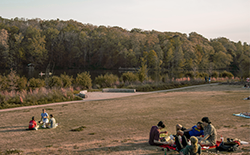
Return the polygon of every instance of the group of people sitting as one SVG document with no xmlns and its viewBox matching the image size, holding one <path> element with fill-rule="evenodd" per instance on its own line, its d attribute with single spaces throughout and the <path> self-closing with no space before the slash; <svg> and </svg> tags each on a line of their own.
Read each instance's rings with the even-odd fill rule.
<svg viewBox="0 0 250 155">
<path fill-rule="evenodd" d="M 240 114 L 247 116 L 250 116 L 250 112 L 244 112 Z"/>
<path fill-rule="evenodd" d="M 38 130 L 38 129 L 40 125 L 41 124 L 42 124 L 42 128 L 56 128 L 58 126 L 58 122 L 57 124 L 56 121 L 53 115 L 53 114 L 48 115 L 48 114 L 45 109 L 41 110 L 43 111 L 41 114 L 41 120 L 37 122 L 39 123 L 36 122 L 34 116 L 33 116 L 31 121 L 29 123 L 29 130 Z"/>
<path fill-rule="evenodd" d="M 176 135 L 172 135 L 174 136 L 176 149 L 183 155 L 190 154 L 201 154 L 201 147 L 200 145 L 212 146 L 216 145 L 217 137 L 217 133 L 215 128 L 211 123 L 211 122 L 208 117 L 204 117 L 200 120 L 203 122 L 198 122 L 197 124 L 192 127 L 188 129 L 179 124 L 176 125 Z M 158 126 L 152 126 L 149 137 L 149 144 L 152 145 L 158 145 L 169 144 L 169 142 L 167 141 L 161 141 L 160 136 L 160 134 L 165 133 L 167 134 L 169 132 L 165 131 L 161 132 L 162 129 L 165 128 L 165 124 L 161 121 L 156 125 Z M 190 141 L 191 145 L 188 144 L 188 141 Z"/>
</svg>

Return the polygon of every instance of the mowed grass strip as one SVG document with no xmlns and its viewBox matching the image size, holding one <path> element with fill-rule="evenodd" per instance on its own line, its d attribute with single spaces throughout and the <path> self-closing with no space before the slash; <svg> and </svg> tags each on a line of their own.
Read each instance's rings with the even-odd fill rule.
<svg viewBox="0 0 250 155">
<path fill-rule="evenodd" d="M 158 154 L 160 150 L 147 144 L 151 126 L 157 124 L 160 119 L 165 122 L 167 131 L 171 134 L 175 134 L 175 126 L 178 122 L 188 128 L 193 126 L 205 116 L 209 117 L 213 125 L 217 128 L 218 138 L 222 135 L 226 138 L 238 138 L 242 140 L 250 142 L 249 136 L 249 119 L 233 116 L 233 113 L 249 112 L 250 102 L 242 99 L 249 96 L 249 90 L 241 88 L 241 86 L 229 86 L 225 85 L 209 86 L 195 88 L 173 92 L 159 93 L 155 93 L 114 99 L 99 101 L 93 101 L 69 104 L 66 106 L 59 105 L 47 107 L 54 110 L 46 111 L 50 114 L 53 114 L 59 125 L 56 129 L 46 129 L 35 131 L 26 131 L 25 128 L 28 128 L 28 123 L 33 115 L 38 121 L 43 108 L 36 108 L 24 111 L 20 110 L 9 112 L 1 112 L 0 116 L 5 119 L 0 120 L 1 127 L 0 130 L 0 151 L 12 149 L 21 150 L 27 153 L 35 151 L 38 152 L 42 151 L 46 152 L 49 145 L 50 152 L 62 154 L 61 149 L 68 153 L 74 153 L 76 145 L 78 153 L 87 154 L 154 154 Z M 79 129 L 80 132 L 73 132 L 70 130 L 84 126 L 83 130 Z"/>
</svg>

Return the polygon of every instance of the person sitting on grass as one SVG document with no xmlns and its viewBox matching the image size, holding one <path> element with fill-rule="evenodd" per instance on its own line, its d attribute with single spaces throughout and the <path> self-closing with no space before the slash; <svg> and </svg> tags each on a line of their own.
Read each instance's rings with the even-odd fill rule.
<svg viewBox="0 0 250 155">
<path fill-rule="evenodd" d="M 48 124 L 48 128 L 56 128 L 58 126 L 58 122 L 57 124 L 56 121 L 53 115 L 54 114 L 50 114 L 50 118 L 51 118 Z"/>
<path fill-rule="evenodd" d="M 161 121 L 156 125 L 158 126 L 152 126 L 150 131 L 149 138 L 149 144 L 152 145 L 156 145 L 169 144 L 165 141 L 162 142 L 160 139 L 160 134 L 163 133 L 167 134 L 167 131 L 160 132 L 161 129 L 165 128 L 165 126 L 163 122 Z"/>
<path fill-rule="evenodd" d="M 195 137 L 199 136 L 204 135 L 203 128 L 203 124 L 200 122 L 198 122 L 197 125 L 196 125 L 191 128 L 187 129 L 183 127 L 181 126 L 183 125 L 178 124 L 176 125 L 177 135 L 183 136 L 184 134 L 188 140 L 189 139 L 190 139 L 191 136 L 197 136 Z"/>
<path fill-rule="evenodd" d="M 244 84 L 244 87 L 242 88 L 249 88 L 249 85 L 248 84 Z"/>
<path fill-rule="evenodd" d="M 181 143 L 179 139 L 176 135 L 175 138 L 175 142 L 177 150 L 180 154 L 181 155 L 200 155 L 202 150 L 200 145 L 198 143 L 198 139 L 194 136 L 192 136 L 190 137 L 191 145 L 188 145 L 187 139 L 184 134 L 182 137 L 182 139 Z"/>
<path fill-rule="evenodd" d="M 45 109 L 41 110 L 43 111 L 41 114 L 41 121 L 40 119 L 39 123 L 44 125 L 41 126 L 44 128 L 46 128 L 46 124 L 49 123 L 49 118 L 48 120 L 49 117 L 48 112 L 47 114 Z"/>
<path fill-rule="evenodd" d="M 31 121 L 29 123 L 29 130 L 38 130 L 39 124 L 38 126 L 35 120 L 34 116 L 33 116 Z"/>
<path fill-rule="evenodd" d="M 250 100 L 250 96 L 246 98 L 243 99 L 246 100 Z"/>
<path fill-rule="evenodd" d="M 199 144 L 203 145 L 212 146 L 216 145 L 217 137 L 217 132 L 215 128 L 211 123 L 208 117 L 203 117 L 202 120 L 204 127 L 204 137 L 199 139 Z"/>
</svg>

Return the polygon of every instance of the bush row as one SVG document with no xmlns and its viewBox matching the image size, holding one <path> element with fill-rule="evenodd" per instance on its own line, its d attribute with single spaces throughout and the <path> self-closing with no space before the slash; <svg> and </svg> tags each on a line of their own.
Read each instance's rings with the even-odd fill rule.
<svg viewBox="0 0 250 155">
<path fill-rule="evenodd" d="M 161 82 L 159 83 L 152 83 L 141 85 L 131 85 L 127 88 L 133 89 L 136 89 L 136 91 L 143 92 L 153 91 L 162 90 L 177 88 L 189 86 L 194 85 L 204 84 L 206 83 L 205 81 L 200 79 L 195 79 L 197 80 L 191 80 L 187 81 L 189 80 L 181 81 L 173 81 L 166 83 Z"/>
<path fill-rule="evenodd" d="M 225 78 L 226 77 L 230 78 L 234 77 L 232 73 L 227 71 L 224 71 L 220 73 L 216 71 L 213 71 L 210 76 L 208 73 L 204 72 L 199 72 L 195 71 L 197 72 L 191 71 L 186 72 L 184 75 L 185 77 L 196 78 L 201 78 L 210 77 L 208 76 L 216 78 L 221 77 Z"/>
<path fill-rule="evenodd" d="M 65 74 L 65 73 L 58 76 L 54 76 L 43 79 L 37 78 L 32 78 L 28 80 L 24 77 L 19 77 L 14 70 L 9 75 L 5 76 L 0 76 L 0 90 L 15 91 L 27 90 L 32 89 L 32 90 L 43 87 L 50 88 L 67 88 L 72 87 L 77 90 L 86 89 L 92 89 L 92 81 L 89 72 L 85 72 L 78 74 L 75 79 L 71 76 Z M 93 83 L 95 87 L 93 87 L 98 89 L 108 87 L 122 87 L 133 84 L 137 84 L 144 83 L 139 81 L 139 76 L 137 73 L 127 72 L 122 74 L 120 78 L 115 75 L 107 73 L 104 75 L 100 75 L 96 77 Z M 190 71 L 185 73 L 184 76 L 192 79 L 197 78 L 202 78 L 209 77 L 209 74 L 204 72 L 198 73 L 200 72 L 194 72 Z M 233 74 L 229 72 L 225 71 L 221 72 L 221 73 L 215 71 L 211 73 L 211 77 L 216 78 L 221 77 L 225 77 L 232 78 Z M 160 76 L 160 81 L 166 82 L 170 79 L 168 75 Z M 149 80 L 151 78 L 146 78 Z M 165 84 L 168 85 L 170 84 Z"/>
<path fill-rule="evenodd" d="M 76 87 L 79 89 L 88 89 L 92 87 L 92 82 L 90 76 L 88 72 L 84 72 L 80 74 L 77 75 L 76 79 L 73 79 L 72 76 L 69 76 L 64 73 L 59 76 L 54 76 L 43 79 L 37 78 L 32 78 L 28 80 L 24 77 L 19 77 L 16 73 L 16 72 L 12 70 L 7 76 L 4 76 L 0 75 L 0 90 L 3 91 L 18 91 L 27 90 L 45 87 L 48 88 L 65 88 Z"/>
</svg>

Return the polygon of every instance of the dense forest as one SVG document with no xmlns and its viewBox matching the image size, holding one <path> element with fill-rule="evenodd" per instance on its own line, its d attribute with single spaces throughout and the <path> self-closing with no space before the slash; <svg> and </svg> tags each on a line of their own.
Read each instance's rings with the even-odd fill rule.
<svg viewBox="0 0 250 155">
<path fill-rule="evenodd" d="M 211 75 L 214 70 L 231 72 L 234 76 L 243 77 L 249 76 L 250 58 L 250 46 L 246 43 L 237 42 L 237 43 L 221 37 L 209 40 L 193 31 L 189 35 L 176 32 L 171 32 L 145 31 L 139 28 L 135 28 L 129 31 L 120 27 L 114 27 L 96 26 L 89 24 L 85 24 L 71 20 L 67 21 L 55 20 L 27 19 L 23 18 L 5 19 L 0 16 L 0 68 L 5 69 L 11 68 L 16 69 L 27 67 L 28 64 L 32 64 L 37 68 L 47 68 L 49 65 L 59 69 L 83 68 L 88 69 L 118 69 L 119 67 L 126 68 L 143 68 L 152 71 L 157 71 L 162 74 L 166 74 L 170 77 L 182 77 L 184 72 L 205 72 Z"/>
</svg>

